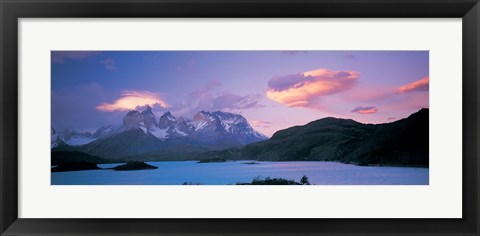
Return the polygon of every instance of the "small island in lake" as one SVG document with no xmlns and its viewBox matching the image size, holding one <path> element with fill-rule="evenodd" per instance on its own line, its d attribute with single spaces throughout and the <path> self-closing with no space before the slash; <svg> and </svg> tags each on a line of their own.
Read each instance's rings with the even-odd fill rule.
<svg viewBox="0 0 480 236">
<path fill-rule="evenodd" d="M 197 163 L 217 163 L 226 162 L 227 160 L 223 158 L 213 157 L 212 158 L 204 159 L 198 161 Z"/>
<path fill-rule="evenodd" d="M 254 165 L 259 164 L 261 163 L 255 162 L 251 161 L 253 162 L 245 162 L 241 164 Z"/>
<path fill-rule="evenodd" d="M 65 162 L 67 163 L 62 163 L 57 166 L 53 168 L 51 168 L 51 172 L 59 172 L 74 171 L 89 170 L 93 170 L 102 169 L 96 165 L 97 164 L 86 162 Z"/>
<path fill-rule="evenodd" d="M 143 162 L 137 161 L 132 161 L 134 162 L 129 162 L 123 165 L 117 166 L 113 168 L 113 170 L 120 171 L 140 170 L 153 169 L 158 169 L 158 167 L 147 164 Z"/>
</svg>

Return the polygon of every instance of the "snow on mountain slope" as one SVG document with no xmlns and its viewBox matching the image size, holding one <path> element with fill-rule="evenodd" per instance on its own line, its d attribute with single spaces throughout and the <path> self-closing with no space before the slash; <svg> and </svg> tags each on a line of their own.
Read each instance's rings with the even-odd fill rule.
<svg viewBox="0 0 480 236">
<path fill-rule="evenodd" d="M 89 132 L 81 132 L 69 130 L 64 130 L 58 131 L 51 127 L 51 148 L 57 147 L 60 145 L 77 146 L 84 145 L 111 134 L 116 130 L 113 126 L 105 126 L 107 127 L 102 127 L 96 130 L 93 134 Z"/>
<path fill-rule="evenodd" d="M 211 112 L 205 111 L 201 111 L 196 114 L 191 121 L 184 120 L 182 117 L 177 118 L 167 111 L 159 118 L 158 123 L 151 109 L 148 105 L 145 110 L 141 111 L 134 110 L 127 113 L 123 119 L 123 124 L 119 127 L 108 126 L 100 128 L 93 134 L 87 132 L 83 133 L 71 131 L 65 132 L 61 134 L 52 129 L 51 140 L 52 148 L 62 145 L 76 146 L 85 145 L 91 146 L 95 149 L 106 147 L 120 147 L 123 146 L 104 142 L 115 142 L 119 140 L 124 143 L 137 143 L 138 147 L 129 146 L 130 152 L 143 150 L 144 148 L 139 140 L 148 140 L 149 150 L 154 149 L 154 145 L 164 146 L 170 143 L 189 145 L 201 145 L 213 146 L 217 148 L 226 147 L 240 146 L 255 142 L 266 140 L 268 138 L 254 130 L 243 116 L 231 113 L 219 111 Z M 151 139 L 159 141 L 157 143 Z"/>
<path fill-rule="evenodd" d="M 193 121 L 189 124 L 192 124 L 194 128 L 195 131 L 201 130 L 202 129 L 208 125 L 208 123 L 204 121 Z"/>
<path fill-rule="evenodd" d="M 203 111 L 199 111 L 190 123 L 194 127 L 194 131 L 189 136 L 190 140 L 200 143 L 206 143 L 213 145 L 222 143 L 228 146 L 229 144 L 234 145 L 243 145 L 255 142 L 266 140 L 267 137 L 254 130 L 243 116 L 227 112 L 217 111 L 213 112 Z"/>
<path fill-rule="evenodd" d="M 150 130 L 150 133 L 156 137 L 157 138 L 163 140 L 165 140 L 167 137 L 168 136 L 167 129 L 163 129 L 157 128 L 156 129 Z"/>
</svg>

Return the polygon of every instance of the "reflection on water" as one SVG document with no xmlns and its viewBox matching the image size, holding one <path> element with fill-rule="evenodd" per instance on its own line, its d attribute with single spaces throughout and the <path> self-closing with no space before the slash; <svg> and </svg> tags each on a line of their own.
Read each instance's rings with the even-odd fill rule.
<svg viewBox="0 0 480 236">
<path fill-rule="evenodd" d="M 152 170 L 129 171 L 95 170 L 51 173 L 51 185 L 179 185 L 185 182 L 199 183 L 209 185 L 216 185 L 235 184 L 241 182 L 250 182 L 256 177 L 266 177 L 292 179 L 298 181 L 304 175 L 308 176 L 310 183 L 318 185 L 429 185 L 429 168 L 401 167 L 388 167 L 358 166 L 332 162 L 255 162 L 260 164 L 243 164 L 251 161 L 242 161 L 218 163 L 203 163 L 199 164 L 194 161 L 185 161 L 181 162 L 147 162 L 160 168 Z M 110 168 L 120 164 L 100 164 L 99 167 Z"/>
</svg>

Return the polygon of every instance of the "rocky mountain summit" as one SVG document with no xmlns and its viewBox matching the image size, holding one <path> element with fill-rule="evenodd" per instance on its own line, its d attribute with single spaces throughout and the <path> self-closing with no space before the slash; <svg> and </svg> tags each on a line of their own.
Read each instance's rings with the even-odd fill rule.
<svg viewBox="0 0 480 236">
<path fill-rule="evenodd" d="M 139 154 L 189 145 L 210 149 L 219 149 L 243 146 L 250 143 L 266 140 L 267 137 L 254 130 L 245 118 L 241 115 L 219 111 L 212 112 L 204 111 L 200 111 L 194 116 L 192 120 L 188 121 L 181 117 L 177 118 L 167 111 L 157 120 L 150 107 L 148 106 L 142 111 L 133 110 L 124 115 L 122 126 L 114 130 L 100 129 L 94 134 L 90 134 L 90 142 L 83 142 L 77 146 L 76 143 L 70 143 L 60 136 L 53 134 L 52 128 L 52 149 L 59 150 L 71 150 L 82 151 L 94 155 L 99 155 L 103 157 L 118 157 Z"/>
</svg>

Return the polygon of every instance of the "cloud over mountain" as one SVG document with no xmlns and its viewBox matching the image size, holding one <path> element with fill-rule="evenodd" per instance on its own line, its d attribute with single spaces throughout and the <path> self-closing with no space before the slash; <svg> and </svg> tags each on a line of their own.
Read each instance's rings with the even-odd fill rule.
<svg viewBox="0 0 480 236">
<path fill-rule="evenodd" d="M 143 107 L 141 106 L 149 105 L 153 106 L 157 104 L 163 108 L 169 107 L 168 103 L 162 98 L 161 98 L 159 94 L 153 92 L 143 91 L 123 91 L 122 96 L 112 103 L 103 103 L 95 107 L 99 110 L 108 112 L 117 111 L 122 111 L 133 110 L 138 107 Z"/>
<path fill-rule="evenodd" d="M 254 94 L 240 95 L 233 93 L 228 90 L 221 90 L 221 83 L 216 80 L 211 80 L 206 85 L 199 87 L 194 91 L 190 93 L 186 96 L 185 102 L 176 104 L 169 109 L 183 116 L 191 116 L 201 110 L 235 111 L 263 107 L 260 103 L 261 95 L 259 94 Z"/>
</svg>

